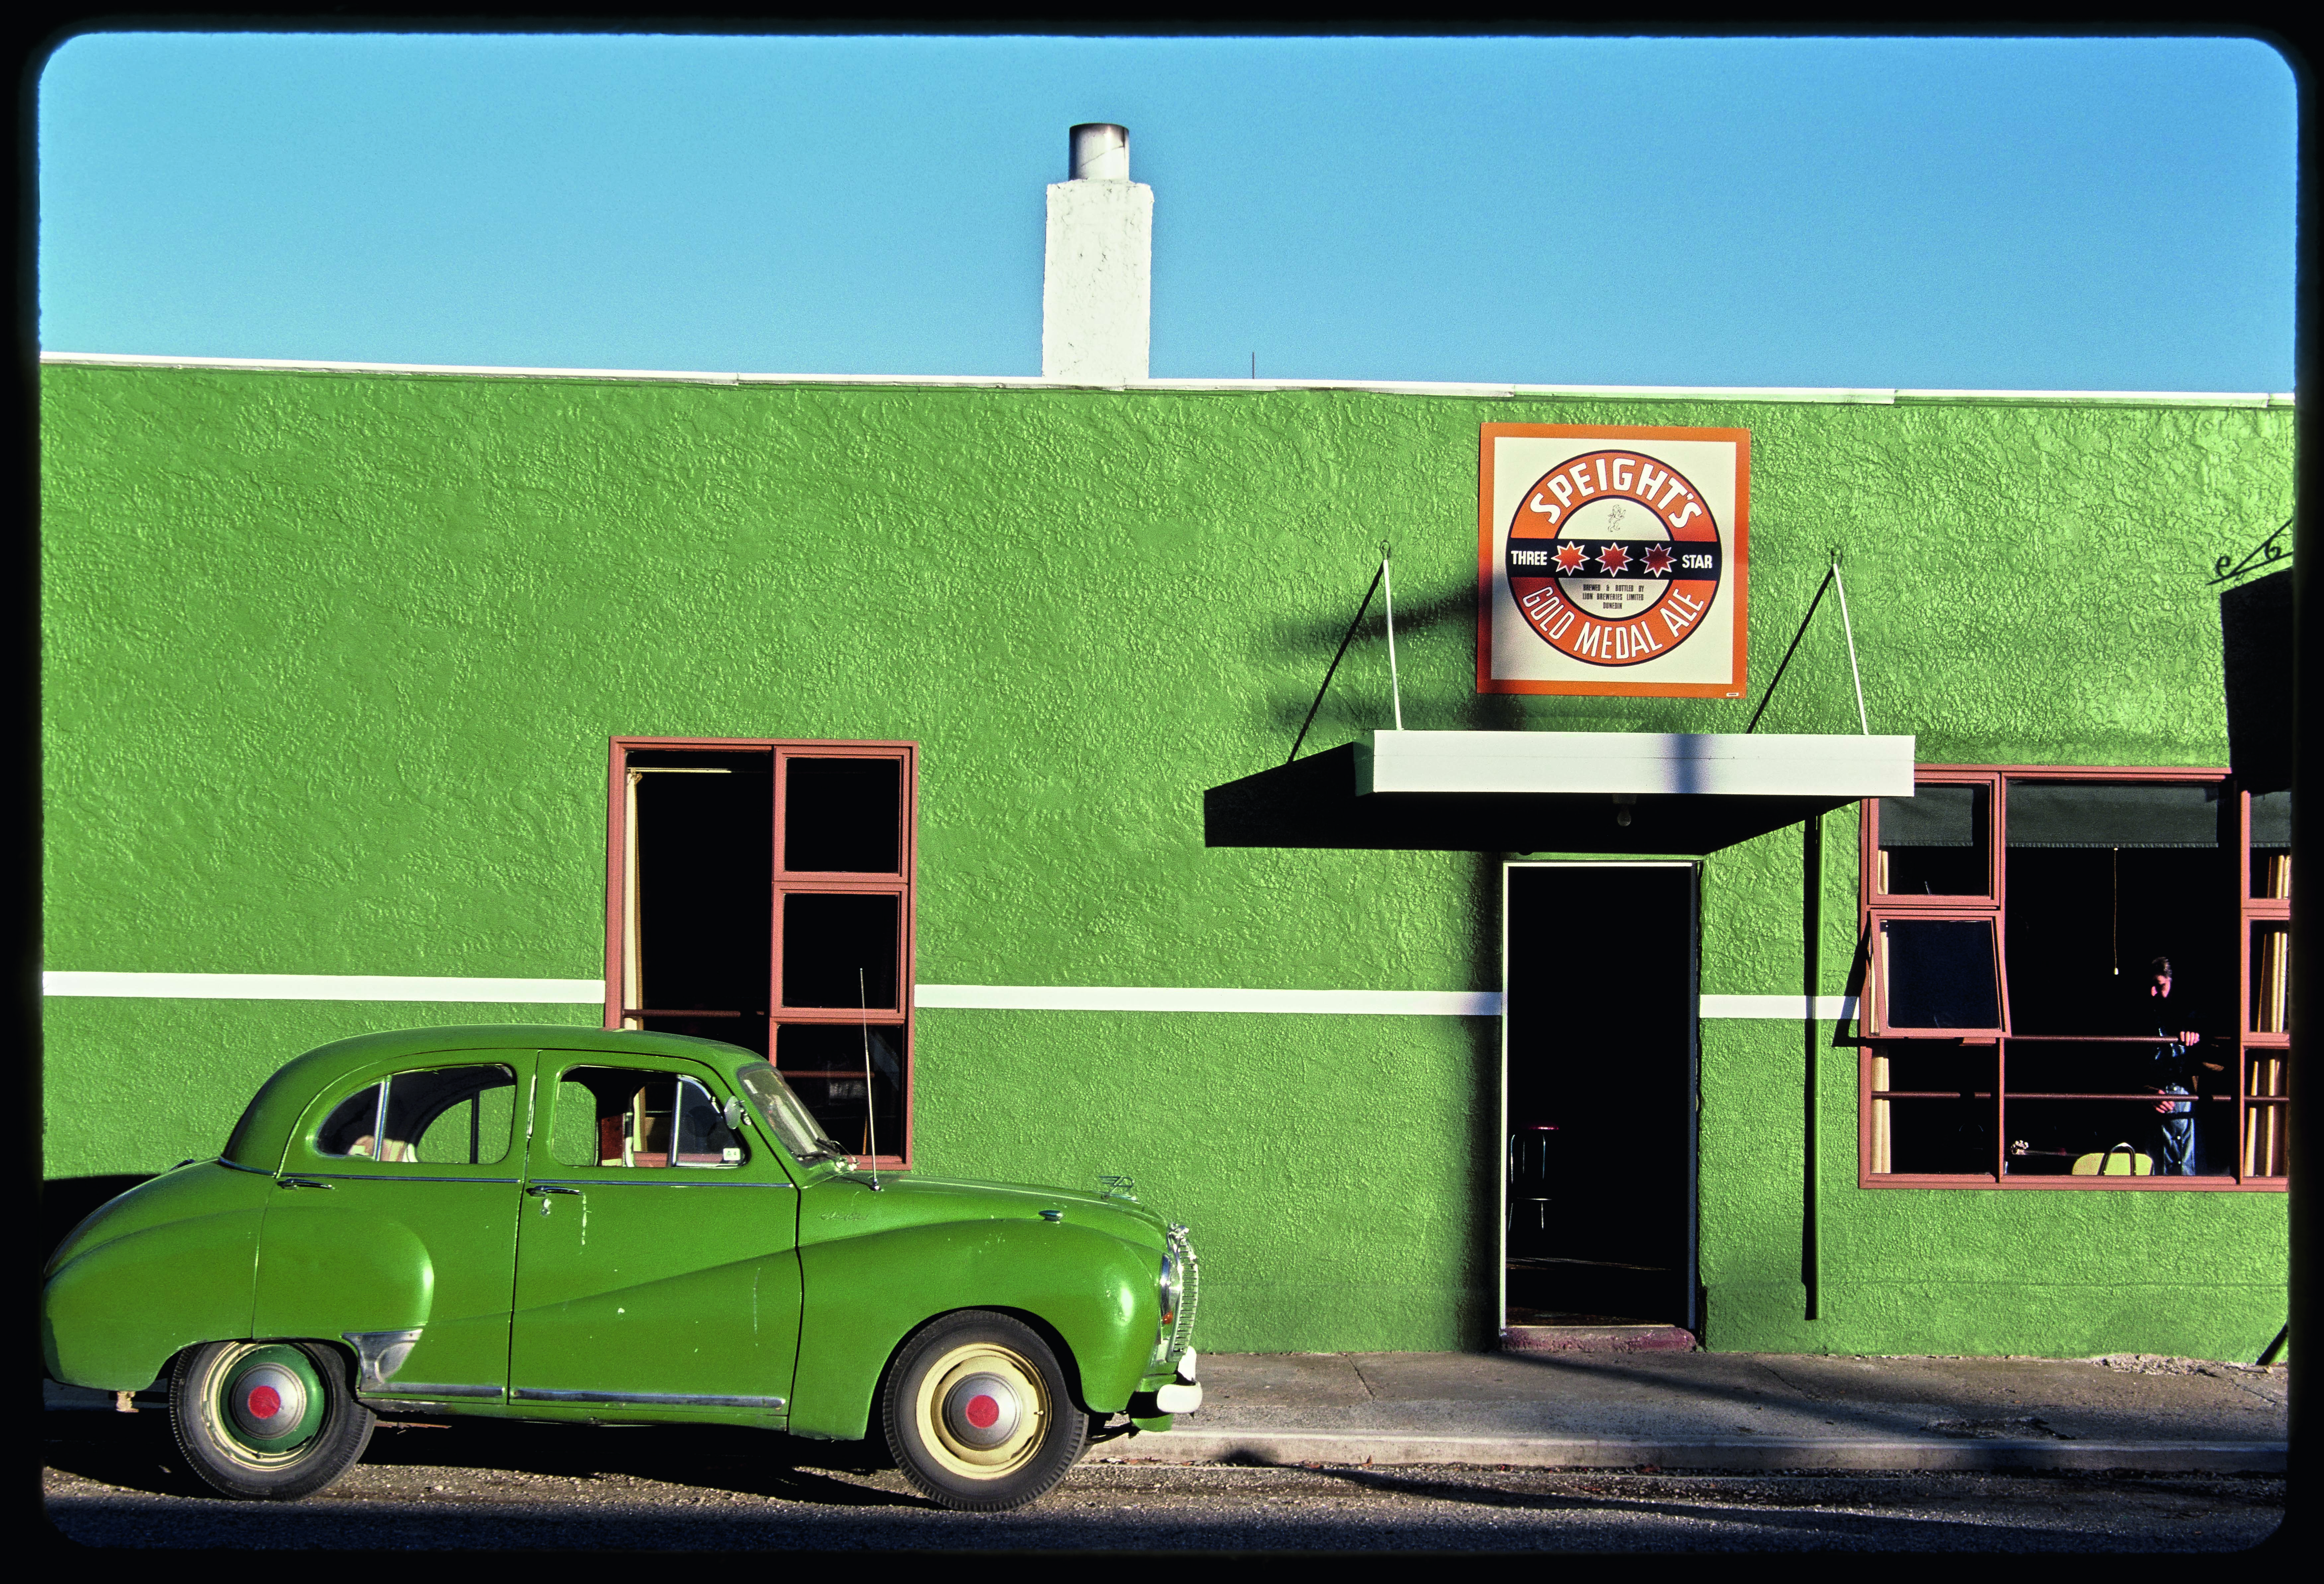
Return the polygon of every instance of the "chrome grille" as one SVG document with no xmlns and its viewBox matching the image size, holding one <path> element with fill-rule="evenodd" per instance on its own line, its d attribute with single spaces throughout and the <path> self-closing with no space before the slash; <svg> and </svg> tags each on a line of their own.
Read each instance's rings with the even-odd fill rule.
<svg viewBox="0 0 2324 1584">
<path fill-rule="evenodd" d="M 1190 1348 L 1197 1304 L 1199 1283 L 1199 1262 L 1189 1239 L 1187 1229 L 1182 1225 L 1169 1226 L 1167 1235 L 1169 1252 L 1183 1274 L 1183 1289 L 1167 1344 L 1167 1363 L 1173 1368 Z"/>
</svg>

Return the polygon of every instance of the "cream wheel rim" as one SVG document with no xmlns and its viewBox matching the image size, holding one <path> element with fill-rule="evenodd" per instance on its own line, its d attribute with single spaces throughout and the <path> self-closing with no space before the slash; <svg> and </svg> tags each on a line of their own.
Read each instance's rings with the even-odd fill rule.
<svg viewBox="0 0 2324 1584">
<path fill-rule="evenodd" d="M 254 1446 L 245 1441 L 232 1404 L 227 1401 L 227 1387 L 238 1384 L 235 1379 L 236 1368 L 249 1356 L 262 1350 L 261 1344 L 241 1344 L 223 1351 L 197 1385 L 199 1409 L 213 1429 L 213 1440 L 232 1461 L 252 1470 L 271 1470 L 293 1464 L 310 1450 L 313 1441 L 311 1436 L 293 1446 L 271 1450 Z"/>
<path fill-rule="evenodd" d="M 939 1467 L 958 1477 L 982 1481 L 1005 1478 L 1029 1463 L 1042 1445 L 1051 1414 L 1049 1395 L 1038 1368 L 1016 1351 L 992 1342 L 977 1342 L 954 1348 L 943 1354 L 921 1377 L 912 1412 L 919 1440 Z"/>
</svg>

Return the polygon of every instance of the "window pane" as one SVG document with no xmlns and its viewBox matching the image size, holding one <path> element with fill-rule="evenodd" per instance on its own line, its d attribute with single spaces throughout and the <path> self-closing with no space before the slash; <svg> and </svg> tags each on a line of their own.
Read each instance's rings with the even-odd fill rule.
<svg viewBox="0 0 2324 1584">
<path fill-rule="evenodd" d="M 2036 1094 L 2139 1095 L 2176 1084 L 2200 1093 L 2233 1095 L 2233 1047 L 2223 1039 L 2217 1050 L 2206 1043 L 2189 1049 L 2174 1042 L 2154 1045 L 2107 1042 L 2048 1043 L 2012 1040 L 2007 1050 L 2007 1093 L 2012 1096 Z"/>
<path fill-rule="evenodd" d="M 1920 785 L 1912 798 L 1880 798 L 1877 823 L 1879 842 L 1877 889 L 1890 895 L 1983 896 L 1990 893 L 1990 791 L 1983 786 Z"/>
<path fill-rule="evenodd" d="M 444 1165 L 491 1165 L 506 1160 L 512 1142 L 514 1071 L 500 1064 L 476 1064 L 398 1073 L 389 1082 L 383 1159 Z"/>
<path fill-rule="evenodd" d="M 2163 1024 L 2226 1037 L 2235 1027 L 2237 972 L 2233 848 L 2023 848 L 2013 842 L 2007 852 L 2007 960 L 2011 1026 L 2019 1034 L 2101 1035 L 2152 1032 Z M 2172 993 L 2166 1003 L 2149 995 L 2152 962 L 2160 955 L 2173 963 Z"/>
<path fill-rule="evenodd" d="M 1923 1100 L 1886 1101 L 1890 1114 L 1887 1128 L 1888 1171 L 1900 1174 L 1977 1174 L 1990 1178 L 1994 1171 L 1993 1101 Z"/>
<path fill-rule="evenodd" d="M 899 1156 L 904 1146 L 902 1099 L 908 1069 L 904 1028 L 897 1026 L 787 1025 L 778 1029 L 776 1064 L 779 1073 L 815 1118 L 820 1130 L 853 1154 L 872 1154 L 872 1130 L 876 1128 L 879 1154 Z M 874 1111 L 867 1118 L 865 1073 L 868 1064 Z"/>
<path fill-rule="evenodd" d="M 851 757 L 831 759 L 795 758 L 788 759 L 783 865 L 789 871 L 896 873 L 900 870 L 901 760 Z"/>
<path fill-rule="evenodd" d="M 788 893 L 783 898 L 782 1005 L 790 1007 L 897 1008 L 899 899 L 893 895 Z"/>
<path fill-rule="evenodd" d="M 2006 784 L 2007 841 L 2010 847 L 2147 848 L 2152 847 L 2214 848 L 2220 846 L 2222 821 L 2232 824 L 2233 801 L 2220 783 L 2188 784 L 2071 783 L 2013 780 Z"/>
<path fill-rule="evenodd" d="M 2258 924 L 2252 926 L 2250 958 L 2250 997 L 2251 1031 L 2256 1033 L 2290 1033 L 2289 1008 L 2291 935 L 2289 924 Z"/>
<path fill-rule="evenodd" d="M 2282 899 L 2292 895 L 2291 832 L 2292 793 L 2287 790 L 2254 795 L 2251 803 L 2250 830 L 2251 855 L 2251 895 L 2255 898 Z"/>
<path fill-rule="evenodd" d="M 2288 1071 L 2291 1054 L 2287 1049 L 2253 1050 L 2247 1054 L 2248 1094 L 2256 1097 L 2288 1097 Z"/>
<path fill-rule="evenodd" d="M 375 1156 L 379 1104 L 383 1086 L 375 1082 L 340 1102 L 331 1112 L 318 1132 L 317 1153 L 326 1156 L 372 1158 Z"/>
<path fill-rule="evenodd" d="M 1999 1023 L 1999 998 L 1993 926 L 1987 920 L 1886 920 L 1881 926 L 1886 1027 L 1906 1028 L 1994 1028 Z"/>
<path fill-rule="evenodd" d="M 2007 1169 L 2010 1175 L 2216 1175 L 2231 1174 L 2235 1105 L 2231 1100 L 2200 1100 L 2167 1095 L 2133 1100 L 2009 1100 L 2006 1111 L 2010 1138 Z"/>
<path fill-rule="evenodd" d="M 2291 1053 L 2285 1049 L 2248 1052 L 2248 1092 L 2255 1101 L 2246 1106 L 2242 1165 L 2245 1176 L 2287 1176 L 2289 1156 L 2288 1122 L 2288 1084 Z M 2263 1104 L 2257 1097 L 2276 1097 Z"/>
<path fill-rule="evenodd" d="M 1877 1174 L 1993 1174 L 1992 1124 L 1997 1054 L 1993 1047 L 1916 1048 L 1901 1045 L 1883 1046 L 1871 1063 L 1874 1089 L 1918 1096 L 1896 1101 L 1875 1099 L 1872 1110 L 1871 1170 Z"/>
<path fill-rule="evenodd" d="M 1932 1049 L 1917 1049 L 1899 1043 L 1884 1048 L 1886 1089 L 1893 1091 L 1942 1094 L 1966 1098 L 1981 1095 L 1989 1101 L 1995 1088 L 1997 1056 L 1995 1047 L 1942 1046 Z"/>
</svg>

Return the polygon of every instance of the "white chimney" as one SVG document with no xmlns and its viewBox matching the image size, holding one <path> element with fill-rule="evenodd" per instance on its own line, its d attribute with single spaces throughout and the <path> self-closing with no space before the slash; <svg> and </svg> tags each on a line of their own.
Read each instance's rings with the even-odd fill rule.
<svg viewBox="0 0 2324 1584">
<path fill-rule="evenodd" d="M 1111 124 L 1085 124 L 1070 129 L 1070 180 L 1047 186 L 1042 347 L 1042 377 L 1084 384 L 1115 384 L 1148 378 L 1153 194 L 1150 187 L 1130 181 L 1128 132 Z"/>
</svg>

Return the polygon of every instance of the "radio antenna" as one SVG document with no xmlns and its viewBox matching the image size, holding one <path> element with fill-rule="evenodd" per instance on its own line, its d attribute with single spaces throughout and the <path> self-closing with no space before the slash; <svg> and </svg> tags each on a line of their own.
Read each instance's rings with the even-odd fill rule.
<svg viewBox="0 0 2324 1584">
<path fill-rule="evenodd" d="M 877 1165 L 876 1122 L 872 1081 L 872 1070 L 868 1035 L 868 996 L 863 968 L 859 965 L 859 1001 L 862 1041 L 866 1108 L 866 1135 L 869 1150 L 868 1158 L 872 1190 L 880 1191 Z"/>
</svg>

